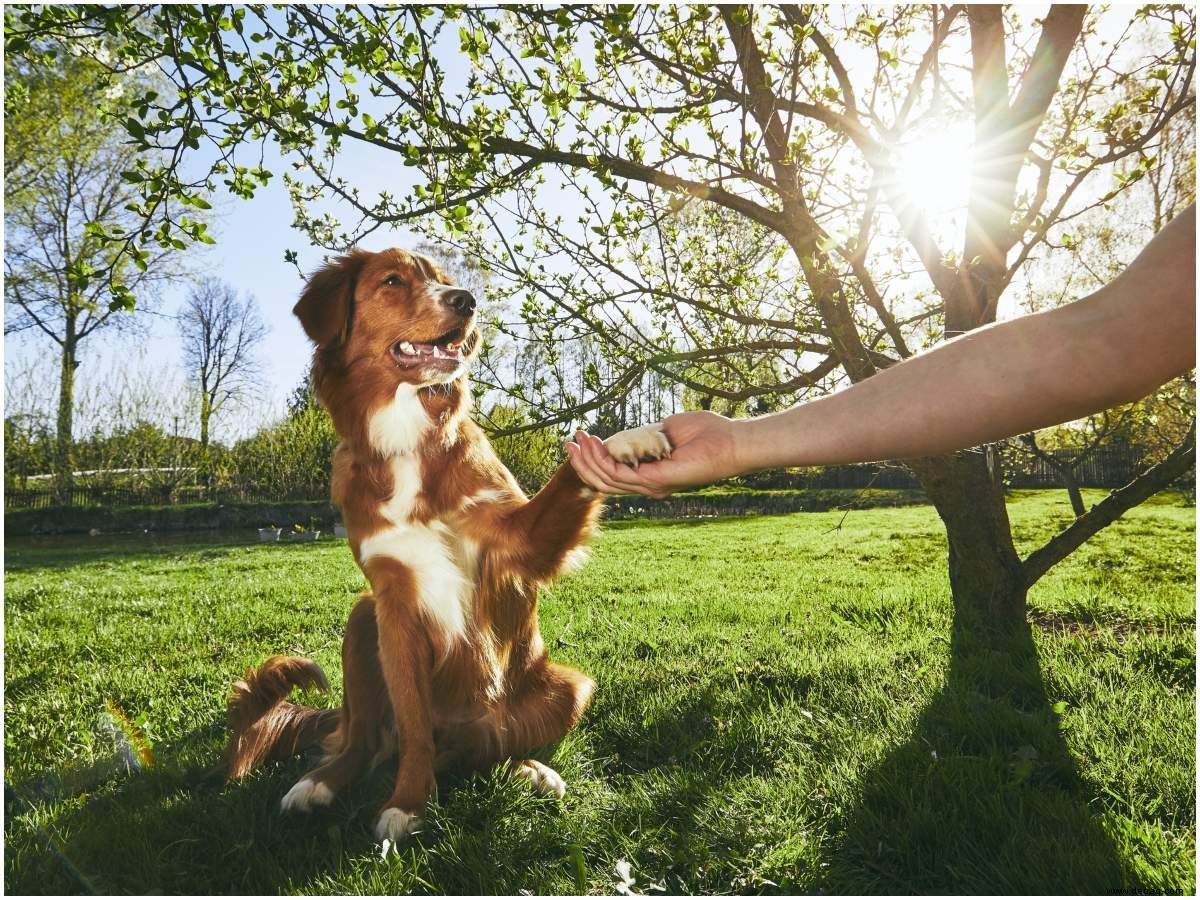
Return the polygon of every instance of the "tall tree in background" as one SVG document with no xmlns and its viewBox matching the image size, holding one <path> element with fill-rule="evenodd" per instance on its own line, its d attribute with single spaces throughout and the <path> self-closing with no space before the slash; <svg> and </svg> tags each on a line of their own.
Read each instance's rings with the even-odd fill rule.
<svg viewBox="0 0 1200 900">
<path fill-rule="evenodd" d="M 199 388 L 199 418 L 201 447 L 207 448 L 210 438 L 210 422 L 228 402 L 241 400 L 252 390 L 260 369 L 256 353 L 268 330 L 262 321 L 252 295 L 240 301 L 234 288 L 216 279 L 206 278 L 193 287 L 179 315 L 179 326 L 185 366 Z"/>
<path fill-rule="evenodd" d="M 50 63 L 41 58 L 32 63 L 14 54 L 5 58 L 5 269 L 6 335 L 26 333 L 50 339 L 58 348 L 59 374 L 54 468 L 56 493 L 61 497 L 71 483 L 75 377 L 81 361 L 81 345 L 99 331 L 130 324 L 135 295 L 145 300 L 181 272 L 171 244 L 150 250 L 119 246 L 107 238 L 137 228 L 141 219 L 127 207 L 138 202 L 141 193 L 123 177 L 138 155 L 120 122 L 109 115 L 120 103 L 127 86 L 103 66 L 87 58 L 63 54 Z"/>
<path fill-rule="evenodd" d="M 1116 164 L 1157 148 L 1166 127 L 1193 106 L 1195 14 L 1183 6 L 1147 6 L 1125 12 L 1054 4 L 1040 21 L 998 6 L 847 7 L 664 5 L 471 8 L 292 6 L 269 14 L 247 7 L 42 7 L 26 10 L 9 40 L 78 40 L 81 35 L 119 35 L 124 65 L 155 65 L 184 92 L 186 103 L 150 103 L 129 132 L 146 148 L 182 153 L 203 139 L 216 163 L 193 182 L 178 164 L 145 171 L 141 182 L 164 196 L 227 184 L 242 193 L 264 179 L 257 144 L 273 140 L 298 164 L 288 181 L 300 226 L 319 244 L 339 250 L 381 226 L 436 227 L 487 267 L 521 309 L 522 337 L 542 342 L 549 390 L 577 380 L 557 370 L 564 345 L 589 338 L 611 367 L 612 377 L 585 378 L 575 402 L 528 427 L 567 422 L 624 398 L 650 372 L 728 400 L 791 399 L 867 378 L 937 340 L 987 325 L 1031 258 L 1052 253 L 1068 268 L 1074 260 L 1054 243 L 1075 217 L 1095 206 L 1118 212 L 1144 167 L 1114 180 Z M 1022 560 L 1014 545 L 993 448 L 910 461 L 947 528 L 950 584 L 958 607 L 1012 622 L 1023 619 L 1027 589 L 1085 538 L 1173 478 L 1195 452 L 1191 436 L 1157 468 Z M 947 134 L 965 124 L 973 139 L 956 154 L 973 159 L 963 214 L 935 214 L 904 172 L 904 147 L 923 136 Z M 403 161 L 422 176 L 411 193 L 368 193 L 340 161 L 352 150 L 364 159 Z M 734 242 L 670 224 L 686 207 L 706 203 L 739 220 L 745 233 Z M 680 310 L 702 310 L 719 328 L 698 330 Z M 743 242 L 769 247 L 764 255 L 725 252 Z M 750 354 L 770 357 L 770 365 L 746 365 Z"/>
</svg>

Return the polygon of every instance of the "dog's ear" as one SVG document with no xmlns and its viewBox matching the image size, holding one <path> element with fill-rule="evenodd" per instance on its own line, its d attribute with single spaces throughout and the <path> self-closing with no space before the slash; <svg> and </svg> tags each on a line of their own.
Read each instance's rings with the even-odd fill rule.
<svg viewBox="0 0 1200 900">
<path fill-rule="evenodd" d="M 354 298 L 358 277 L 371 253 L 360 250 L 353 250 L 329 262 L 311 276 L 293 310 L 309 338 L 319 347 L 323 348 L 342 342 L 349 336 L 354 314 Z"/>
</svg>

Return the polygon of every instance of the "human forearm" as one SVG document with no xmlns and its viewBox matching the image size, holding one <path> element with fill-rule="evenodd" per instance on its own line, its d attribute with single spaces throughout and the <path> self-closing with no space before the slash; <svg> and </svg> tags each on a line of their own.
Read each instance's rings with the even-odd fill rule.
<svg viewBox="0 0 1200 900">
<path fill-rule="evenodd" d="M 1088 377 L 1087 370 L 1100 361 L 1089 358 L 1073 340 L 1071 325 L 1058 310 L 975 331 L 898 365 L 848 389 L 780 413 L 735 423 L 737 468 L 747 470 L 792 465 L 826 465 L 937 454 L 1001 438 L 1081 416 L 1107 405 L 1112 392 L 1101 380 Z"/>
<path fill-rule="evenodd" d="M 1080 417 L 1145 395 L 1158 385 L 1194 366 L 1195 299 L 1194 294 L 1194 207 L 1173 221 L 1142 253 L 1122 276 L 1100 291 L 1069 306 L 976 330 L 838 393 L 775 415 L 734 423 L 736 469 L 742 471 L 786 465 L 836 464 L 936 454 L 1003 438 Z"/>
</svg>

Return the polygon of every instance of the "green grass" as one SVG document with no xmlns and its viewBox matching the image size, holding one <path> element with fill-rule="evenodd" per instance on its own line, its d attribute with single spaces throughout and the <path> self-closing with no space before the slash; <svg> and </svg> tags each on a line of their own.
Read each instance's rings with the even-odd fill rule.
<svg viewBox="0 0 1200 900">
<path fill-rule="evenodd" d="M 315 818 L 282 819 L 277 801 L 312 760 L 273 763 L 242 784 L 227 785 L 211 773 L 224 739 L 223 702 L 230 679 L 274 652 L 301 652 L 318 660 L 338 685 L 342 624 L 362 580 L 343 541 L 283 547 L 199 538 L 8 542 L 5 680 L 6 892 L 223 893 L 612 893 L 618 861 L 629 861 L 639 890 L 686 892 L 1098 892 L 1132 888 L 1190 894 L 1195 889 L 1194 511 L 1168 499 L 1133 511 L 1049 575 L 1031 594 L 1032 635 L 952 626 L 942 531 L 930 507 L 918 507 L 722 520 L 611 523 L 588 566 L 542 595 L 542 630 L 554 656 L 591 672 L 600 688 L 579 729 L 543 756 L 566 776 L 570 793 L 560 805 L 495 775 L 443 782 L 427 829 L 399 855 L 382 860 L 370 837 L 373 815 L 389 789 L 389 772 L 380 771 Z M 1024 493 L 1010 507 L 1018 542 L 1026 552 L 1070 516 L 1064 493 Z M 151 742 L 156 766 L 122 774 L 109 706 L 137 724 Z"/>
</svg>

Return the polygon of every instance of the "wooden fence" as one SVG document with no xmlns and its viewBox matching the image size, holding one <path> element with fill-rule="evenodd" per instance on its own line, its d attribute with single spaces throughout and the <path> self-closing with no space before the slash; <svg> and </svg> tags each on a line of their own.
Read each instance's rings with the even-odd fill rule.
<svg viewBox="0 0 1200 900">
<path fill-rule="evenodd" d="M 1081 487 L 1116 488 L 1129 483 L 1146 467 L 1141 450 L 1125 447 L 1101 447 L 1095 449 L 1075 470 Z M 1010 483 L 1017 487 L 1057 487 L 1062 485 L 1061 478 L 1049 463 L 1024 451 L 1014 451 L 1006 461 L 1006 471 L 1011 472 Z M 1053 456 L 1069 461 L 1071 456 L 1058 451 L 1052 451 Z"/>
</svg>

